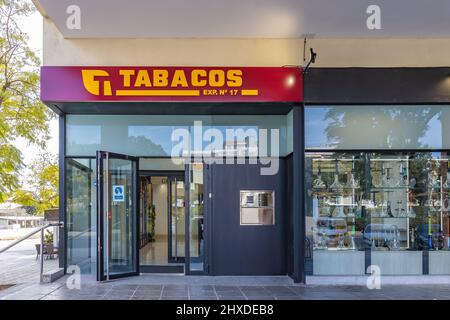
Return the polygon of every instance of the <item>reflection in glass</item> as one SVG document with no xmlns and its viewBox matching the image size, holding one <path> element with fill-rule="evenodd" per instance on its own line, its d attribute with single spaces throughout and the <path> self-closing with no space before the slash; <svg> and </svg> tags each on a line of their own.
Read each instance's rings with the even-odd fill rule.
<svg viewBox="0 0 450 320">
<path fill-rule="evenodd" d="M 93 183 L 95 181 L 96 171 L 95 160 L 89 159 L 66 159 L 66 227 L 65 227 L 67 239 L 67 266 L 74 265 L 78 266 L 83 274 L 96 274 L 96 250 L 97 246 L 96 237 L 96 225 L 97 221 L 96 216 L 96 189 Z"/>
<path fill-rule="evenodd" d="M 104 241 L 107 251 L 104 255 L 104 259 L 105 273 L 110 275 L 135 272 L 135 261 L 136 263 L 135 249 L 138 244 L 136 238 L 133 236 L 136 232 L 136 215 L 134 209 L 136 205 L 134 202 L 135 186 L 134 175 L 135 165 L 133 161 L 121 159 L 104 158 L 104 168 L 107 168 L 107 178 L 104 182 L 104 208 L 108 208 L 108 214 L 105 218 L 104 227 L 107 232 L 104 232 Z"/>
<path fill-rule="evenodd" d="M 257 154 L 260 129 L 279 129 L 279 152 L 282 156 L 287 154 L 287 131 L 288 115 L 146 115 L 68 115 L 66 119 L 67 129 L 66 154 L 73 156 L 94 156 L 97 150 L 103 150 L 137 156 L 171 156 L 173 150 L 180 145 L 181 139 L 180 134 L 187 133 L 187 141 L 191 148 L 190 152 L 194 153 L 212 147 L 215 154 L 219 155 L 226 150 L 238 156 L 248 156 Z M 269 144 L 267 150 L 271 151 L 271 139 L 267 139 Z M 215 133 L 220 135 L 219 139 L 215 140 Z M 207 130 L 213 128 L 216 133 Z"/>
<path fill-rule="evenodd" d="M 380 106 L 354 105 L 350 106 L 309 106 L 305 108 L 305 141 L 307 149 L 343 149 L 352 150 L 357 149 L 372 150 L 395 149 L 413 150 L 421 148 L 434 149 L 445 149 L 450 148 L 450 137 L 447 133 L 446 127 L 450 119 L 450 108 L 446 106 L 417 106 L 412 105 L 392 106 L 378 105 Z"/>
</svg>

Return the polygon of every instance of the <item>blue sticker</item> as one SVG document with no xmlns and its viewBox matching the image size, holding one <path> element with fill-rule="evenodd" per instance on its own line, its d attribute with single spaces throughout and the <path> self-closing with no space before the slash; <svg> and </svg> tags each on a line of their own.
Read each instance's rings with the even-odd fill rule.
<svg viewBox="0 0 450 320">
<path fill-rule="evenodd" d="M 112 190 L 113 201 L 116 202 L 123 202 L 124 200 L 125 195 L 124 194 L 124 185 L 113 185 Z"/>
</svg>

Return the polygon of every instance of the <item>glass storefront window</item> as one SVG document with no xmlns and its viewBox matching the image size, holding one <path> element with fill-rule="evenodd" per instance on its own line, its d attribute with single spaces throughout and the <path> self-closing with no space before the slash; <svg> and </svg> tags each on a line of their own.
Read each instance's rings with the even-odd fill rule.
<svg viewBox="0 0 450 320">
<path fill-rule="evenodd" d="M 351 106 L 309 106 L 305 108 L 305 144 L 307 149 L 337 149 L 356 150 L 360 149 L 369 150 L 398 149 L 406 150 L 425 149 L 450 149 L 450 133 L 448 124 L 450 120 L 450 108 L 446 106 L 434 106 L 402 105 L 393 106 L 375 105 L 353 105 Z"/>
<path fill-rule="evenodd" d="M 450 268 L 450 218 L 449 191 L 450 175 L 449 158 L 446 152 L 406 152 L 398 153 L 376 152 L 306 152 L 306 234 L 308 243 L 306 256 L 309 273 L 316 275 L 364 275 L 369 265 L 379 266 L 382 275 L 423 275 L 423 250 L 428 254 L 428 274 L 450 274 Z"/>
<path fill-rule="evenodd" d="M 264 129 L 268 130 L 267 144 L 269 155 L 284 155 L 292 151 L 289 146 L 287 127 L 289 123 L 286 115 L 241 115 L 237 116 L 227 115 L 66 115 L 66 150 L 68 156 L 95 156 L 96 150 L 103 150 L 136 156 L 168 157 L 172 156 L 172 150 L 178 150 L 179 142 L 178 135 L 187 132 L 190 151 L 193 155 L 200 150 L 207 151 L 209 147 L 213 149 L 215 155 L 220 156 L 224 151 L 232 152 L 239 156 L 249 156 L 258 154 L 258 142 L 260 130 Z M 278 153 L 274 153 L 272 148 L 271 129 L 278 129 Z M 216 134 L 221 135 L 218 143 Z M 174 132 L 178 133 L 172 138 Z"/>
<path fill-rule="evenodd" d="M 74 265 L 78 266 L 83 274 L 96 275 L 97 234 L 96 231 L 97 216 L 96 207 L 96 189 L 94 184 L 96 177 L 96 163 L 95 159 L 66 159 L 66 223 L 65 227 L 67 240 L 67 267 Z"/>
</svg>

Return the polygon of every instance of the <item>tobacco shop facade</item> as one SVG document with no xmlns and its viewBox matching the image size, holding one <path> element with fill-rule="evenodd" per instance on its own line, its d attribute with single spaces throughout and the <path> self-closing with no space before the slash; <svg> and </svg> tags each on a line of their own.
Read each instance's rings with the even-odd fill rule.
<svg viewBox="0 0 450 320">
<path fill-rule="evenodd" d="M 163 273 L 207 275 L 285 275 L 297 282 L 365 283 L 368 275 L 376 272 L 398 282 L 406 280 L 424 282 L 447 279 L 450 274 L 450 167 L 449 163 L 450 137 L 450 59 L 450 43 L 444 39 L 318 39 L 258 37 L 252 39 L 175 37 L 155 38 L 116 36 L 102 37 L 83 28 L 78 35 L 66 30 L 50 9 L 44 6 L 41 11 L 49 10 L 44 19 L 44 65 L 41 70 L 41 99 L 60 116 L 60 218 L 65 224 L 60 240 L 60 266 L 68 270 L 76 268 L 100 281 L 148 273 Z M 311 46 L 318 54 L 317 62 L 304 71 Z"/>
<path fill-rule="evenodd" d="M 61 115 L 61 146 L 62 198 L 65 208 L 60 217 L 65 220 L 65 265 L 80 265 L 83 272 L 97 273 L 100 279 L 146 272 L 184 272 L 188 274 L 231 275 L 292 275 L 297 260 L 300 280 L 308 275 L 334 276 L 367 274 L 376 265 L 384 275 L 444 275 L 450 273 L 447 173 L 449 169 L 446 149 L 449 143 L 446 122 L 450 114 L 446 107 L 434 98 L 447 95 L 437 85 L 427 91 L 419 89 L 426 83 L 437 82 L 446 76 L 447 69 L 310 69 L 304 78 L 301 68 L 149 67 L 42 67 L 42 99 Z M 142 81 L 149 83 L 162 83 L 158 89 L 138 89 Z M 348 82 L 335 93 L 334 84 L 344 74 Z M 353 90 L 358 85 L 377 89 L 363 95 Z M 303 104 L 303 88 L 311 103 Z M 419 90 L 422 96 L 416 97 L 409 93 Z"/>
</svg>

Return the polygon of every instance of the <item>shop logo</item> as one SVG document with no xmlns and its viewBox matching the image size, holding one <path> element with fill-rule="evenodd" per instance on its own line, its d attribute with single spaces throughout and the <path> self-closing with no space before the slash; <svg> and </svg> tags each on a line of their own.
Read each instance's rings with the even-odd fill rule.
<svg viewBox="0 0 450 320">
<path fill-rule="evenodd" d="M 230 69 L 226 70 L 222 69 L 193 69 L 189 71 L 182 69 L 169 70 L 167 69 L 135 69 L 120 69 L 113 75 L 104 70 L 98 69 L 88 69 L 82 70 L 82 78 L 84 87 L 86 91 L 95 96 L 140 97 L 172 97 L 227 96 L 259 96 L 259 90 L 251 88 L 247 89 L 242 88 L 244 76 L 243 71 L 239 69 Z"/>
<path fill-rule="evenodd" d="M 82 77 L 84 86 L 87 91 L 92 94 L 98 96 L 100 95 L 100 91 L 101 83 L 103 83 L 102 89 L 104 96 L 112 96 L 111 82 L 103 79 L 110 76 L 108 72 L 101 70 L 82 70 Z"/>
</svg>

